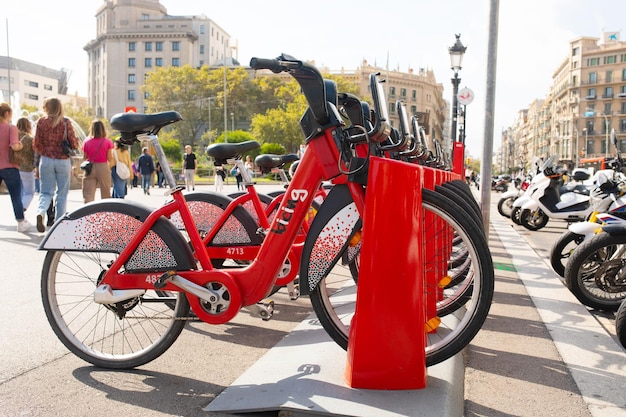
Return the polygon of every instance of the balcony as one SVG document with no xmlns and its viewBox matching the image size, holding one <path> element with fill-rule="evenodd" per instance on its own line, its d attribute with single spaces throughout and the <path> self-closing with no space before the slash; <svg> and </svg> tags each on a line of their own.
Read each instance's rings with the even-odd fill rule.
<svg viewBox="0 0 626 417">
<path fill-rule="evenodd" d="M 596 95 L 589 95 L 584 98 L 587 100 L 594 100 L 596 99 Z"/>
<path fill-rule="evenodd" d="M 601 96 L 603 97 L 601 98 L 606 99 L 611 99 L 613 98 L 613 94 L 605 94 Z"/>
</svg>

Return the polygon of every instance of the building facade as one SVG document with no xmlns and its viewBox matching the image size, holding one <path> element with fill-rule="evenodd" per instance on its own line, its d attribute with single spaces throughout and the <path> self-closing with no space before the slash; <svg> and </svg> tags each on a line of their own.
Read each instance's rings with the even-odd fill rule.
<svg viewBox="0 0 626 417">
<path fill-rule="evenodd" d="M 514 132 L 514 152 L 520 155 L 528 163 L 534 158 L 557 154 L 562 165 L 573 167 L 577 165 L 581 158 L 608 157 L 615 155 L 613 146 L 610 142 L 610 131 L 615 130 L 620 151 L 626 151 L 626 42 L 620 41 L 620 32 L 605 32 L 602 39 L 593 37 L 579 37 L 570 42 L 569 54 L 554 71 L 551 89 L 545 99 L 534 101 L 526 110 L 526 120 L 511 127 Z M 515 165 L 505 164 L 503 171 L 514 169 Z M 511 140 L 511 135 L 507 135 L 507 141 Z"/>
<path fill-rule="evenodd" d="M 144 96 L 141 88 L 146 74 L 160 67 L 181 66 L 190 65 L 194 67 L 224 65 L 233 65 L 235 61 L 233 57 L 236 47 L 231 45 L 230 35 L 213 21 L 205 16 L 169 16 L 164 6 L 157 0 L 106 0 L 96 13 L 96 38 L 83 47 L 88 54 L 89 69 L 88 102 L 99 117 L 107 118 L 128 108 L 134 108 L 141 113 L 145 111 Z"/>
<path fill-rule="evenodd" d="M 12 97 L 15 102 L 15 97 L 19 97 L 19 104 L 24 105 L 33 106 L 40 110 L 43 108 L 43 101 L 49 97 L 58 97 L 63 103 L 72 102 L 75 104 L 78 99 L 67 95 L 69 75 L 68 71 L 64 69 L 58 70 L 53 69 L 37 64 L 5 56 L 0 56 L 0 90 L 2 97 L 1 101 L 10 102 Z"/>
</svg>

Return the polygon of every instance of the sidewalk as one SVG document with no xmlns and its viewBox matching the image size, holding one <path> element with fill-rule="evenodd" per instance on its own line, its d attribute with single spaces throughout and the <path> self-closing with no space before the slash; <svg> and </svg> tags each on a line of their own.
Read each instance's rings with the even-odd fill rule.
<svg viewBox="0 0 626 417">
<path fill-rule="evenodd" d="M 488 319 L 482 329 L 466 351 L 465 400 L 465 416 L 582 416 L 609 417 L 626 416 L 626 353 L 617 343 L 565 287 L 550 267 L 547 259 L 541 258 L 496 210 L 497 199 L 491 205 L 490 247 L 496 274 L 496 291 Z"/>
<path fill-rule="evenodd" d="M 3 331 L 3 366 L 0 370 L 0 395 L 3 399 L 3 415 L 58 415 L 73 416 L 94 415 L 93 410 L 106 410 L 106 414 L 154 416 L 224 416 L 205 411 L 241 377 L 259 364 L 284 362 L 274 349 L 278 342 L 284 346 L 293 341 L 294 328 L 309 325 L 310 306 L 305 298 L 293 302 L 277 294 L 278 311 L 270 322 L 262 322 L 243 313 L 228 325 L 212 326 L 201 323 L 190 324 L 170 350 L 155 362 L 129 372 L 114 372 L 97 369 L 69 354 L 52 333 L 43 315 L 38 287 L 44 253 L 36 250 L 43 235 L 34 231 L 28 234 L 16 233 L 9 195 L 0 194 L 0 250 L 9 298 L 0 306 L 0 327 Z M 453 372 L 437 374 L 429 371 L 428 388 L 444 402 L 424 415 L 416 408 L 394 415 L 413 416 L 582 416 L 605 417 L 626 416 L 626 353 L 564 287 L 544 259 L 540 258 L 504 218 L 499 216 L 493 200 L 489 241 L 496 274 L 496 292 L 490 314 L 483 328 L 463 354 L 446 364 Z M 306 395 L 314 401 L 326 390 L 337 395 L 349 395 L 356 403 L 368 390 L 336 389 L 346 384 L 341 380 L 321 383 Z M 293 376 L 284 380 L 282 399 L 293 402 L 299 380 L 296 369 L 264 369 L 265 376 L 280 378 L 280 371 Z M 129 198 L 155 208 L 166 200 L 165 189 L 153 188 L 149 197 L 136 187 L 130 190 Z M 300 364 L 309 363 L 326 350 L 337 350 L 335 345 L 314 344 L 298 351 Z M 68 204 L 69 211 L 82 206 L 81 190 L 71 190 Z M 252 396 L 253 387 L 237 386 L 239 397 Z M 35 200 L 26 217 L 34 223 Z M 341 377 L 343 363 L 336 362 L 334 372 Z M 255 416 L 276 416 L 277 412 L 266 411 Z M 394 401 L 404 394 L 387 392 Z M 224 193 L 237 191 L 235 185 L 228 185 Z M 385 415 L 383 400 L 375 403 Z M 261 190 L 268 192 L 281 186 L 273 185 Z M 338 361 L 345 360 L 345 354 L 339 350 Z M 207 186 L 198 186 L 195 190 L 213 190 Z M 66 398 L 81 398 L 69 405 Z M 269 386 L 261 384 L 258 388 L 265 391 Z M 461 363 L 460 373 L 454 366 Z"/>
</svg>

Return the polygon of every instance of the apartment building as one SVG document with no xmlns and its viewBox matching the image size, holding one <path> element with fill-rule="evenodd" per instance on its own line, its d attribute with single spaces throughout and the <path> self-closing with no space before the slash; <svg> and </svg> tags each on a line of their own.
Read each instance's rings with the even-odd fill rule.
<svg viewBox="0 0 626 417">
<path fill-rule="evenodd" d="M 24 105 L 33 106 L 41 110 L 43 107 L 43 101 L 49 97 L 58 97 L 64 103 L 71 102 L 75 104 L 79 99 L 75 96 L 67 96 L 69 73 L 66 69 L 56 70 L 37 64 L 6 56 L 0 56 L 0 85 L 1 101 L 10 102 L 10 98 L 19 97 L 19 104 Z"/>
<path fill-rule="evenodd" d="M 169 16 L 164 6 L 157 0 L 108 0 L 96 11 L 96 38 L 88 43 L 84 48 L 89 57 L 88 92 L 89 105 L 94 108 L 99 117 L 108 118 L 131 107 L 140 112 L 145 112 L 144 95 L 141 89 L 145 75 L 157 68 L 164 67 L 190 65 L 194 67 L 238 64 L 232 55 L 237 48 L 231 44 L 230 35 L 212 20 L 203 15 L 195 16 Z"/>
<path fill-rule="evenodd" d="M 578 37 L 570 42 L 570 52 L 552 74 L 553 84 L 548 95 L 544 99 L 534 101 L 527 110 L 527 116 L 524 123 L 517 123 L 512 128 L 516 132 L 514 144 L 515 152 L 520 154 L 522 159 L 528 162 L 534 158 L 557 154 L 562 164 L 572 167 L 582 158 L 610 156 L 615 153 L 609 139 L 610 131 L 614 128 L 617 135 L 620 151 L 626 151 L 626 42 L 620 41 L 620 32 L 604 32 L 602 39 L 593 37 Z M 503 170 L 514 168 L 514 165 L 506 165 Z"/>
</svg>

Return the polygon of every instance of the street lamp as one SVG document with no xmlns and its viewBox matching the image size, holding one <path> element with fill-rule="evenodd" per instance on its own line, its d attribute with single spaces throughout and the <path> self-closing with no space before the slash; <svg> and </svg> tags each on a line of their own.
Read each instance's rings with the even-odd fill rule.
<svg viewBox="0 0 626 417">
<path fill-rule="evenodd" d="M 466 48 L 460 41 L 460 34 L 455 34 L 456 40 L 455 44 L 451 47 L 449 47 L 449 51 L 451 64 L 451 68 L 454 72 L 454 78 L 451 79 L 453 86 L 453 104 L 452 113 L 451 136 L 452 142 L 455 142 L 457 138 L 457 128 L 458 106 L 458 87 L 461 79 L 458 76 L 458 72 L 462 67 L 462 61 Z"/>
<path fill-rule="evenodd" d="M 217 97 L 208 97 L 208 127 L 207 132 L 208 130 L 208 137 L 209 143 L 210 145 L 210 141 L 211 123 L 211 100 L 215 99 Z"/>
<path fill-rule="evenodd" d="M 234 113 L 232 112 L 230 113 L 231 119 L 231 131 L 234 131 Z"/>
<path fill-rule="evenodd" d="M 579 147 L 578 149 L 579 144 L 578 139 L 578 131 L 576 126 L 574 126 L 575 140 L 574 159 L 574 167 L 577 168 L 578 166 L 578 161 Z"/>
</svg>

